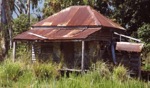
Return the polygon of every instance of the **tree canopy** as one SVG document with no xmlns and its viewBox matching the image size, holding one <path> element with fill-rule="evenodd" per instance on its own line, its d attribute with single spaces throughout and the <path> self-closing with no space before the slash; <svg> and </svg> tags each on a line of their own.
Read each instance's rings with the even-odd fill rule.
<svg viewBox="0 0 150 88">
<path fill-rule="evenodd" d="M 114 2 L 112 2 L 114 6 L 115 9 L 114 10 L 113 18 L 115 18 L 122 26 L 127 28 L 127 31 L 130 36 L 131 34 L 136 32 L 140 26 L 141 27 L 144 23 L 150 23 L 150 0 L 111 0 Z"/>
<path fill-rule="evenodd" d="M 144 52 L 146 53 L 150 52 L 150 24 L 144 24 L 143 26 L 138 29 L 137 34 L 138 32 L 138 36 L 144 43 L 145 47 L 144 48 Z"/>
</svg>

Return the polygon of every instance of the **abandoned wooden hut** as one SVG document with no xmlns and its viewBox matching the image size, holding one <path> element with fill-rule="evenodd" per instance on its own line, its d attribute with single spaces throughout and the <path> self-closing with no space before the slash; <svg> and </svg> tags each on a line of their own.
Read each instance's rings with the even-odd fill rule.
<svg viewBox="0 0 150 88">
<path fill-rule="evenodd" d="M 123 58 L 120 54 L 121 57 L 116 57 L 117 53 L 115 53 L 116 42 L 120 41 L 120 37 L 124 37 L 119 34 L 121 33 L 122 35 L 125 31 L 125 29 L 112 21 L 93 9 L 89 6 L 71 6 L 37 23 L 33 25 L 32 25 L 31 29 L 18 35 L 14 37 L 14 41 L 13 45 L 14 45 L 13 51 L 14 57 L 15 59 L 15 50 L 16 44 L 18 41 L 29 42 L 31 42 L 30 43 L 32 47 L 32 59 L 34 62 L 37 58 L 40 59 L 45 60 L 50 59 L 56 62 L 58 62 L 63 61 L 68 68 L 77 68 L 81 67 L 81 70 L 88 69 L 88 68 L 91 63 L 91 62 L 95 62 L 98 60 L 102 59 L 105 61 L 111 61 L 115 63 L 116 64 L 122 62 L 128 64 L 129 67 L 132 62 L 130 60 L 130 55 L 123 55 Z M 137 58 L 133 59 L 139 61 L 139 54 L 136 53 L 136 51 L 132 51 L 136 54 Z M 137 71 L 139 69 L 139 64 L 136 64 L 138 67 L 136 67 Z M 123 51 L 125 53 L 130 49 Z M 119 50 L 123 50 L 121 49 L 119 48 Z M 116 52 L 120 52 L 122 51 L 118 51 Z"/>
</svg>

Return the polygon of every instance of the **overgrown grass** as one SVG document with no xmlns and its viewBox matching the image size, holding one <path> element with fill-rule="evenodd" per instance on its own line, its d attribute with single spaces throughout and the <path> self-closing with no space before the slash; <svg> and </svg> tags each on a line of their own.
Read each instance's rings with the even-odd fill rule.
<svg viewBox="0 0 150 88">
<path fill-rule="evenodd" d="M 38 63 L 40 62 L 32 63 L 27 63 L 23 61 L 19 60 L 15 62 L 13 62 L 9 59 L 8 59 L 3 62 L 0 63 L 0 87 L 6 88 L 10 87 L 15 88 L 150 88 L 150 84 L 149 82 L 145 82 L 135 79 L 131 78 L 128 76 L 126 68 L 125 68 L 122 66 L 121 65 L 113 68 L 114 69 L 110 69 L 109 65 L 103 62 L 97 62 L 96 64 L 92 65 L 91 70 L 84 74 L 80 74 L 78 75 L 74 73 L 72 73 L 68 76 L 70 77 L 65 76 L 61 76 L 59 72 L 58 73 L 59 66 L 58 64 L 50 63 L 52 62 L 46 63 Z"/>
</svg>

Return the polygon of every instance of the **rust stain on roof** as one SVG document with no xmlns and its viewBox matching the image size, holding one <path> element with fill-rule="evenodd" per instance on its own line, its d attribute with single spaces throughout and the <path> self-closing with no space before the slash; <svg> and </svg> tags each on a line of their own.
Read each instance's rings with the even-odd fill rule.
<svg viewBox="0 0 150 88">
<path fill-rule="evenodd" d="M 98 12 L 90 7 L 91 6 L 73 6 L 69 7 L 51 16 L 50 16 L 47 18 L 33 25 L 34 26 L 101 26 L 113 28 L 125 30 L 125 29 L 118 24 L 115 23 Z"/>
<path fill-rule="evenodd" d="M 18 35 L 13 39 L 16 40 L 61 40 L 59 39 L 63 40 L 67 40 L 72 39 L 72 40 L 79 39 L 85 39 L 90 35 L 95 32 L 100 30 L 100 28 L 96 28 L 80 29 L 53 29 L 51 28 L 47 29 L 49 28 L 45 29 L 40 29 L 37 28 L 30 30 L 22 33 Z"/>
</svg>

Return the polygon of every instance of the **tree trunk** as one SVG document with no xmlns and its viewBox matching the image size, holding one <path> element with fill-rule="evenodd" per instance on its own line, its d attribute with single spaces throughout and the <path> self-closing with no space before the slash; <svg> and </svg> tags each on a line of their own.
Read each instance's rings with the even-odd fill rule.
<svg viewBox="0 0 150 88">
<path fill-rule="evenodd" d="M 6 52 L 5 38 L 4 27 L 5 29 L 4 24 L 6 24 L 7 23 L 5 10 L 6 4 L 7 3 L 3 0 L 0 2 L 2 3 L 1 6 L 1 24 L 0 28 L 1 26 L 0 35 L 0 59 L 2 60 Z"/>
<path fill-rule="evenodd" d="M 9 35 L 8 39 L 6 34 L 6 38 L 9 40 L 7 40 L 9 43 L 9 48 L 7 49 L 11 49 L 12 47 L 12 21 L 11 23 L 12 19 L 12 18 L 11 14 L 12 16 L 11 11 L 9 1 L 10 0 L 5 0 L 6 6 L 5 9 L 6 14 L 7 24 L 6 25 L 8 26 L 6 30 L 8 30 L 8 37 Z M 3 0 L 3 1 L 4 1 L 4 0 Z"/>
<path fill-rule="evenodd" d="M 27 11 L 29 24 L 30 26 L 30 0 L 27 0 Z"/>
<path fill-rule="evenodd" d="M 0 56 L 1 54 L 3 59 L 4 58 L 9 49 L 12 47 L 12 30 L 11 17 L 12 19 L 11 12 L 9 2 L 9 0 L 2 0 L 2 3 L 1 12 L 2 10 L 1 15 L 1 19 L 2 17 L 1 22 L 1 32 L 0 30 L 1 34 L 0 39 L 1 37 L 0 41 L 0 45 L 1 50 L 0 54 L 1 52 Z"/>
</svg>

